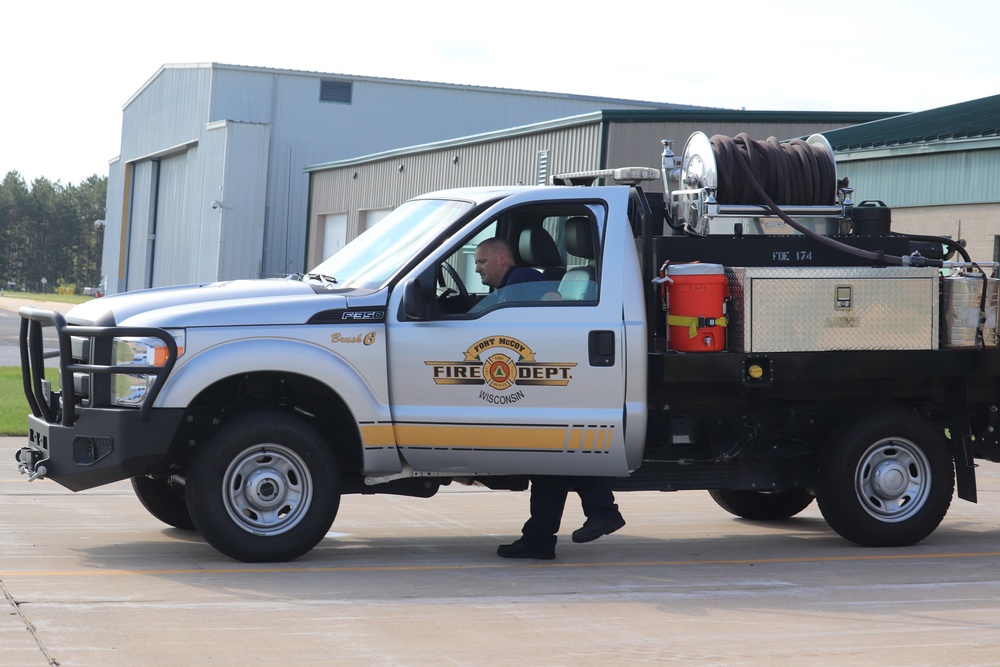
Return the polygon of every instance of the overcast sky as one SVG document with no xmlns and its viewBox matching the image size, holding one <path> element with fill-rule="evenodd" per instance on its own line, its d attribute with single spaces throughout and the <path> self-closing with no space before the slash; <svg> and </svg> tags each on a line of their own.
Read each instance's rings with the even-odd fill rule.
<svg viewBox="0 0 1000 667">
<path fill-rule="evenodd" d="M 122 107 L 164 63 L 217 63 L 531 90 L 757 110 L 917 111 L 1000 94 L 1000 56 L 997 48 L 1000 5 L 996 0 L 846 0 L 824 3 L 789 0 L 613 3 L 508 0 L 504 2 L 363 2 L 175 0 L 165 2 L 51 0 L 9 3 L 3 10 L 0 32 L 0 177 L 15 169 L 29 183 L 40 176 L 67 184 L 108 173 L 108 162 L 119 154 Z"/>
</svg>

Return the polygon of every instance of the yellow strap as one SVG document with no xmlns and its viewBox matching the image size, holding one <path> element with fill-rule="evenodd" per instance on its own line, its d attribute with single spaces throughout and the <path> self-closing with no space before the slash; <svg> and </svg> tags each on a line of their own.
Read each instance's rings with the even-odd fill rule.
<svg viewBox="0 0 1000 667">
<path fill-rule="evenodd" d="M 689 338 L 696 338 L 700 317 L 694 316 L 667 315 L 667 324 L 670 326 L 685 326 L 689 328 Z M 727 319 L 724 317 L 714 318 L 714 326 L 727 327 Z M 711 318 L 700 318 L 702 319 L 713 319 Z"/>
</svg>

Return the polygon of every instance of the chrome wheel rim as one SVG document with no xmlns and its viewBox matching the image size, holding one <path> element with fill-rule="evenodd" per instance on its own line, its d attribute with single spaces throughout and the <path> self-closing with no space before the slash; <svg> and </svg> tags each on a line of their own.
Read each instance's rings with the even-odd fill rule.
<svg viewBox="0 0 1000 667">
<path fill-rule="evenodd" d="M 299 455 L 287 447 L 277 444 L 259 444 L 245 450 L 233 460 L 225 472 L 223 495 L 227 513 L 239 527 L 252 534 L 264 536 L 278 535 L 292 529 L 301 522 L 310 505 L 313 493 L 313 483 L 308 467 Z"/>
<path fill-rule="evenodd" d="M 860 459 L 856 472 L 855 487 L 859 500 L 867 513 L 880 521 L 894 523 L 905 521 L 919 512 L 929 496 L 932 480 L 929 461 L 921 448 L 911 441 L 899 438 L 885 438 L 873 444 Z"/>
</svg>

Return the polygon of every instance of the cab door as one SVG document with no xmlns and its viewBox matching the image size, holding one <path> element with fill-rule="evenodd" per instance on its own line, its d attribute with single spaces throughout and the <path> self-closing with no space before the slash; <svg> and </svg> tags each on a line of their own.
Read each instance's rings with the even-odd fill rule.
<svg viewBox="0 0 1000 667">
<path fill-rule="evenodd" d="M 394 435 L 402 457 L 416 470 L 453 473 L 552 474 L 616 476 L 629 474 L 624 449 L 625 351 L 622 297 L 624 287 L 620 267 L 603 256 L 608 243 L 608 221 L 612 211 L 625 212 L 625 202 L 594 196 L 596 189 L 582 188 L 545 199 L 537 192 L 510 198 L 484 214 L 425 261 L 398 285 L 391 297 L 387 317 L 390 398 Z M 468 264 L 477 242 L 494 234 L 510 240 L 522 266 L 532 254 L 516 247 L 526 228 L 540 226 L 551 235 L 564 265 L 559 267 L 533 267 L 551 280 L 552 290 L 542 301 L 491 301 L 481 310 L 475 306 L 487 293 Z M 408 289 L 410 298 L 419 293 L 422 309 L 418 319 L 407 318 L 403 295 Z M 454 306 L 468 292 L 468 308 Z"/>
</svg>

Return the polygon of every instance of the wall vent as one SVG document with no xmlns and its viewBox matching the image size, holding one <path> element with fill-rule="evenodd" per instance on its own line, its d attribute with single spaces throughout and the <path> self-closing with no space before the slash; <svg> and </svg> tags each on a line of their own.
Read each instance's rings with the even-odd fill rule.
<svg viewBox="0 0 1000 667">
<path fill-rule="evenodd" d="M 536 171 L 536 185 L 547 185 L 549 170 L 549 152 L 546 150 L 537 152 Z"/>
<path fill-rule="evenodd" d="M 352 92 L 353 82 L 349 81 L 333 80 L 321 80 L 320 93 L 320 101 L 324 102 L 345 103 L 350 104 L 352 100 Z"/>
</svg>

